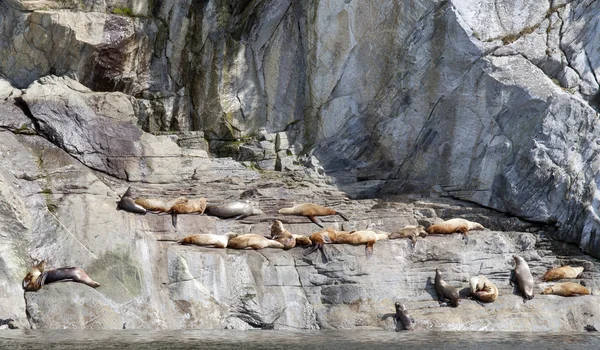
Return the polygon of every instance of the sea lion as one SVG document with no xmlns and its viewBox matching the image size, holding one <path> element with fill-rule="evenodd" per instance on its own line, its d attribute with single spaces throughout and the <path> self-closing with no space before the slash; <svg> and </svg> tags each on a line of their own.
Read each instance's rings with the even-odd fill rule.
<svg viewBox="0 0 600 350">
<path fill-rule="evenodd" d="M 239 235 L 230 239 L 228 243 L 227 248 L 238 249 L 242 249 L 251 248 L 255 250 L 267 248 L 278 248 L 283 249 L 284 245 L 279 242 L 272 240 L 260 235 L 254 234 L 242 234 L 244 235 Z"/>
<path fill-rule="evenodd" d="M 328 228 L 323 230 L 312 233 L 309 238 L 311 242 L 311 246 L 304 251 L 303 254 L 304 256 L 308 255 L 312 253 L 318 249 L 321 253 L 325 263 L 329 261 L 329 259 L 324 249 L 324 245 L 332 242 L 337 236 L 337 231 L 332 228 Z"/>
<path fill-rule="evenodd" d="M 510 281 L 510 285 L 513 287 L 515 280 L 524 298 L 524 303 L 526 300 L 530 300 L 534 297 L 533 290 L 533 277 L 530 271 L 529 267 L 527 263 L 522 257 L 513 254 L 513 258 L 515 263 L 515 268 L 511 277 Z"/>
<path fill-rule="evenodd" d="M 189 199 L 185 202 L 181 203 L 177 203 L 171 207 L 172 222 L 173 226 L 177 228 L 177 214 L 203 214 L 206 208 L 207 202 L 205 198 L 197 198 L 195 199 Z"/>
<path fill-rule="evenodd" d="M 294 239 L 295 237 L 296 242 L 296 246 L 311 246 L 312 244 L 312 240 L 311 242 L 310 237 L 302 235 L 294 234 L 293 235 Z"/>
<path fill-rule="evenodd" d="M 145 215 L 147 211 L 145 208 L 135 203 L 131 195 L 131 187 L 129 187 L 123 195 L 117 205 L 117 210 L 122 210 L 133 213 Z"/>
<path fill-rule="evenodd" d="M 542 280 L 546 282 L 551 281 L 563 279 L 573 279 L 580 275 L 583 271 L 585 267 L 573 267 L 566 265 L 568 266 L 557 267 L 559 268 L 553 268 L 547 271 L 543 277 Z"/>
<path fill-rule="evenodd" d="M 85 284 L 91 287 L 96 288 L 101 285 L 97 282 L 93 281 L 85 272 L 83 269 L 76 267 L 64 267 L 47 270 L 45 261 L 43 261 L 30 270 L 22 282 L 23 289 L 27 291 L 36 291 L 42 288 L 44 285 L 56 282 L 67 281 L 72 281 Z"/>
<path fill-rule="evenodd" d="M 279 214 L 288 215 L 292 215 L 305 216 L 309 218 L 312 222 L 319 226 L 323 228 L 323 226 L 319 219 L 315 217 L 317 216 L 338 215 L 348 222 L 348 219 L 345 215 L 330 208 L 310 203 L 303 203 L 290 208 L 283 208 L 278 211 Z"/>
<path fill-rule="evenodd" d="M 188 236 L 178 241 L 179 244 L 188 244 L 202 246 L 212 246 L 216 248 L 226 248 L 230 239 L 237 236 L 238 234 L 233 232 L 229 232 L 223 235 L 213 234 L 196 234 Z"/>
<path fill-rule="evenodd" d="M 459 301 L 459 294 L 456 288 L 452 287 L 446 282 L 442 280 L 441 274 L 438 268 L 436 268 L 435 283 L 435 288 L 439 298 L 440 304 L 445 302 L 447 298 L 453 307 L 457 307 L 459 304 L 458 299 Z"/>
<path fill-rule="evenodd" d="M 546 288 L 541 294 L 547 295 L 552 294 L 567 297 L 569 296 L 588 295 L 590 294 L 589 290 L 580 284 L 572 282 L 561 282 L 563 283 L 558 283 L 551 287 Z"/>
<path fill-rule="evenodd" d="M 259 209 L 254 207 L 248 203 L 240 202 L 237 201 L 235 202 L 226 203 L 218 205 L 207 205 L 205 212 L 206 214 L 223 218 L 228 219 L 226 218 L 241 219 L 253 215 L 259 215 L 263 214 L 263 211 Z"/>
<path fill-rule="evenodd" d="M 427 236 L 427 231 L 425 231 L 424 226 L 420 225 L 409 225 L 398 230 L 393 232 L 389 235 L 389 239 L 406 238 L 410 238 L 412 243 L 412 247 L 414 248 L 416 244 L 418 235 L 424 238 Z"/>
<path fill-rule="evenodd" d="M 395 319 L 397 324 L 397 326 L 399 322 L 403 327 L 404 330 L 409 330 L 413 331 L 414 329 L 414 319 L 410 316 L 409 316 L 405 307 L 402 303 L 396 301 L 395 306 L 396 310 Z M 401 331 L 400 327 L 396 326 L 396 331 Z"/>
<path fill-rule="evenodd" d="M 468 231 L 473 230 L 483 230 L 484 228 L 481 224 L 464 219 L 460 218 L 456 218 L 454 219 L 450 219 L 438 224 L 435 224 L 428 227 L 426 231 L 427 234 L 451 234 L 457 232 L 463 233 L 463 237 L 467 245 L 469 239 L 468 235 Z"/>
<path fill-rule="evenodd" d="M 296 240 L 292 234 L 284 228 L 282 222 L 278 220 L 275 220 L 271 227 L 271 239 L 272 239 L 284 245 L 284 249 L 287 250 L 296 247 Z"/>
<path fill-rule="evenodd" d="M 387 240 L 388 236 L 383 233 L 377 233 L 371 230 L 358 230 L 360 231 L 340 232 L 336 232 L 335 238 L 331 239 L 331 236 L 329 237 L 331 240 L 331 243 L 342 244 L 346 244 L 357 245 L 366 244 L 365 249 L 366 258 L 368 259 L 372 256 L 373 252 L 373 247 L 376 241 L 381 240 Z"/>
<path fill-rule="evenodd" d="M 133 201 L 144 208 L 148 211 L 158 213 L 169 213 L 172 209 L 172 207 L 179 204 L 185 203 L 189 200 L 184 197 L 180 197 L 170 200 L 166 200 L 154 198 L 137 198 Z"/>
<path fill-rule="evenodd" d="M 478 300 L 485 302 L 493 302 L 497 299 L 498 295 L 498 288 L 490 281 L 483 275 L 478 275 L 480 276 L 471 277 L 470 282 L 470 288 L 472 297 Z"/>
</svg>

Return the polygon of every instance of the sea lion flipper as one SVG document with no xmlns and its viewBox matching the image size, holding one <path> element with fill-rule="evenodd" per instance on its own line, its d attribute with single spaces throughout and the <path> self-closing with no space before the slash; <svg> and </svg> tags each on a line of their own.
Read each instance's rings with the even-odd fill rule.
<svg viewBox="0 0 600 350">
<path fill-rule="evenodd" d="M 236 216 L 235 216 L 231 219 L 236 220 L 242 219 L 248 216 L 245 214 L 241 214 Z"/>
<path fill-rule="evenodd" d="M 171 213 L 172 219 L 172 224 L 174 228 L 177 228 L 177 213 L 173 212 Z"/>
<path fill-rule="evenodd" d="M 306 256 L 312 253 L 318 249 L 319 248 L 319 244 L 314 244 L 304 250 L 303 252 L 303 256 Z"/>
<path fill-rule="evenodd" d="M 344 219 L 345 221 L 349 221 L 349 220 L 346 215 L 342 214 L 344 213 L 338 212 L 336 210 L 337 215 L 338 215 Z"/>
<path fill-rule="evenodd" d="M 317 225 L 322 228 L 324 227 L 320 221 L 319 219 L 314 216 L 308 216 L 308 217 L 311 221 Z"/>
<path fill-rule="evenodd" d="M 373 247 L 374 243 L 368 243 L 365 248 L 366 258 L 368 259 L 372 256 L 373 252 Z"/>
<path fill-rule="evenodd" d="M 468 232 L 464 232 L 463 235 L 463 240 L 465 240 L 465 245 L 468 245 L 469 239 Z"/>
</svg>

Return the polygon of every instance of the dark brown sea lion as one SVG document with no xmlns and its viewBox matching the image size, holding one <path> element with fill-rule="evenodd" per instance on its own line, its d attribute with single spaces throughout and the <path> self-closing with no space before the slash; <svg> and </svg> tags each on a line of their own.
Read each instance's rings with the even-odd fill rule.
<svg viewBox="0 0 600 350">
<path fill-rule="evenodd" d="M 490 281 L 483 275 L 479 275 L 471 278 L 469 282 L 470 282 L 470 288 L 472 297 L 480 301 L 487 302 L 493 302 L 497 299 L 498 295 L 498 288 Z"/>
<path fill-rule="evenodd" d="M 117 210 L 122 210 L 133 213 L 145 215 L 147 211 L 145 208 L 135 203 L 131 195 L 131 187 L 129 187 L 123 195 L 117 205 Z"/>
<path fill-rule="evenodd" d="M 561 282 L 563 283 L 558 283 L 551 287 L 546 288 L 541 294 L 546 294 L 544 295 L 552 294 L 566 297 L 570 296 L 589 295 L 590 293 L 588 289 L 578 283 L 570 282 Z"/>
<path fill-rule="evenodd" d="M 389 235 L 389 239 L 410 238 L 412 243 L 412 247 L 415 247 L 417 240 L 418 236 L 424 237 L 423 238 L 427 236 L 427 233 L 422 225 L 410 225 L 393 232 Z"/>
<path fill-rule="evenodd" d="M 414 330 L 414 319 L 410 316 L 409 316 L 405 307 L 402 303 L 398 302 L 395 303 L 396 312 L 395 317 L 397 325 L 399 322 L 403 327 L 404 330 Z M 396 327 L 397 332 L 398 331 L 403 330 L 399 328 L 401 327 Z"/>
<path fill-rule="evenodd" d="M 85 272 L 83 269 L 76 267 L 64 267 L 46 270 L 45 267 L 45 261 L 42 261 L 28 272 L 22 283 L 24 291 L 36 291 L 42 288 L 44 285 L 56 282 L 67 281 L 71 281 L 85 284 L 91 287 L 96 288 L 101 285 L 97 282 L 93 281 Z"/>
<path fill-rule="evenodd" d="M 450 302 L 451 306 L 456 307 L 459 305 L 459 294 L 456 288 L 452 287 L 446 282 L 442 280 L 441 274 L 438 268 L 436 268 L 435 283 L 435 287 L 440 303 L 444 303 L 447 298 Z"/>
<path fill-rule="evenodd" d="M 284 245 L 274 240 L 268 239 L 263 236 L 255 234 L 242 234 L 244 235 L 239 235 L 230 239 L 228 243 L 227 248 L 238 249 L 242 249 L 251 248 L 255 250 L 267 248 L 276 248 L 283 249 Z"/>
<path fill-rule="evenodd" d="M 466 243 L 468 243 L 468 232 L 471 230 L 483 230 L 484 228 L 481 224 L 464 219 L 458 218 L 450 219 L 438 224 L 431 225 L 426 229 L 427 234 L 450 234 L 458 232 L 462 233 Z"/>
<path fill-rule="evenodd" d="M 271 227 L 271 238 L 280 243 L 284 245 L 284 249 L 287 250 L 296 247 L 296 240 L 292 234 L 284 228 L 282 222 L 278 220 L 275 220 Z"/>
<path fill-rule="evenodd" d="M 527 300 L 531 300 L 534 296 L 533 290 L 534 284 L 533 277 L 530 271 L 529 267 L 527 263 L 522 257 L 513 254 L 513 258 L 515 263 L 515 268 L 511 277 L 510 283 L 512 287 L 514 282 L 516 282 L 524 298 L 524 302 Z"/>
<path fill-rule="evenodd" d="M 553 268 L 547 271 L 543 277 L 542 280 L 546 282 L 551 281 L 563 279 L 573 279 L 580 275 L 583 271 L 585 267 L 573 267 L 566 265 L 568 266 L 557 267 L 559 268 Z"/>
<path fill-rule="evenodd" d="M 330 208 L 310 203 L 303 203 L 290 208 L 283 208 L 278 211 L 280 214 L 287 215 L 307 216 L 312 222 L 316 224 L 320 227 L 324 227 L 320 221 L 316 216 L 338 215 L 348 222 L 348 219 L 345 215 Z"/>
<path fill-rule="evenodd" d="M 207 205 L 205 212 L 206 214 L 223 218 L 228 219 L 226 218 L 241 219 L 253 215 L 259 215 L 263 214 L 263 211 L 259 209 L 254 207 L 248 203 L 241 202 L 233 202 L 216 205 Z"/>
<path fill-rule="evenodd" d="M 216 248 L 226 248 L 230 239 L 237 236 L 238 234 L 233 232 L 229 232 L 223 235 L 211 234 L 196 234 L 188 236 L 178 241 L 178 243 L 183 244 L 195 245 L 202 246 L 212 246 Z"/>
</svg>

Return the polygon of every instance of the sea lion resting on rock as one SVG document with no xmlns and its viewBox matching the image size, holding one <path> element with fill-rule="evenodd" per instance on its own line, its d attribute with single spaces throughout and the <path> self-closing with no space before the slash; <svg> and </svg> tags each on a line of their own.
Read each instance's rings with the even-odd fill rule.
<svg viewBox="0 0 600 350">
<path fill-rule="evenodd" d="M 226 203 L 218 205 L 207 205 L 205 212 L 206 214 L 223 218 L 227 219 L 228 218 L 241 219 L 253 215 L 259 215 L 263 214 L 263 211 L 259 209 L 254 207 L 248 203 L 240 202 L 237 201 L 235 202 Z"/>
<path fill-rule="evenodd" d="M 185 202 L 180 202 L 173 205 L 171 209 L 172 221 L 173 226 L 177 228 L 177 214 L 203 214 L 207 206 L 207 202 L 205 198 L 197 198 L 195 199 L 189 199 Z"/>
<path fill-rule="evenodd" d="M 136 204 L 131 196 L 131 188 L 129 187 L 123 195 L 117 205 L 117 210 L 122 210 L 133 213 L 145 215 L 146 213 L 146 209 L 140 205 Z"/>
<path fill-rule="evenodd" d="M 99 283 L 94 281 L 87 275 L 83 269 L 76 267 L 65 267 L 46 270 L 46 265 L 44 260 L 28 272 L 22 283 L 24 291 L 36 291 L 42 288 L 46 284 L 64 281 L 72 281 L 82 283 L 94 288 L 100 287 Z"/>
<path fill-rule="evenodd" d="M 293 215 L 304 216 L 308 217 L 311 221 L 321 227 L 324 227 L 320 221 L 316 216 L 340 215 L 345 221 L 349 221 L 345 215 L 330 208 L 310 203 L 303 203 L 290 208 L 283 208 L 279 210 L 279 214 L 288 215 Z"/>
<path fill-rule="evenodd" d="M 230 239 L 238 235 L 238 234 L 233 232 L 229 232 L 223 235 L 211 234 L 197 234 L 188 236 L 178 241 L 178 243 L 183 244 L 188 244 L 202 246 L 212 246 L 216 248 L 226 248 Z"/>
<path fill-rule="evenodd" d="M 559 268 L 553 268 L 547 271 L 543 277 L 542 280 L 546 282 L 568 278 L 569 279 L 573 279 L 580 275 L 583 271 L 585 267 L 573 267 L 566 265 L 568 266 L 557 267 Z"/>
<path fill-rule="evenodd" d="M 426 229 L 427 234 L 451 234 L 457 232 L 462 233 L 466 243 L 468 243 L 468 231 L 473 230 L 483 230 L 484 228 L 481 224 L 464 219 L 458 218 L 450 219 L 438 224 L 431 225 Z"/>
<path fill-rule="evenodd" d="M 513 254 L 513 258 L 515 263 L 515 268 L 511 277 L 510 281 L 510 285 L 513 287 L 515 280 L 524 298 L 524 303 L 526 300 L 530 300 L 534 297 L 533 290 L 534 281 L 527 263 L 522 257 Z"/>
<path fill-rule="evenodd" d="M 590 294 L 589 290 L 580 284 L 572 282 L 561 282 L 563 283 L 558 283 L 551 287 L 546 288 L 541 294 L 546 294 L 544 295 L 552 294 L 567 297 L 569 296 L 588 295 Z"/>
<path fill-rule="evenodd" d="M 427 235 L 427 231 L 425 231 L 424 226 L 420 225 L 409 225 L 394 232 L 389 235 L 389 239 L 406 238 L 411 238 L 412 246 L 415 247 L 417 241 L 417 237 L 421 235 L 424 239 Z"/>
<path fill-rule="evenodd" d="M 436 268 L 435 283 L 435 287 L 440 303 L 444 303 L 448 299 L 453 307 L 458 307 L 459 294 L 456 288 L 452 287 L 446 282 L 442 280 L 441 274 L 438 268 Z"/>
<path fill-rule="evenodd" d="M 498 288 L 483 275 L 480 275 L 475 277 L 471 277 L 470 281 L 470 285 L 471 295 L 478 300 L 485 302 L 493 302 L 497 299 L 498 295 Z"/>
<path fill-rule="evenodd" d="M 414 330 L 414 319 L 410 316 L 409 316 L 405 307 L 402 303 L 398 302 L 395 303 L 396 312 L 395 317 L 397 325 L 399 323 L 403 326 L 404 330 Z M 397 331 L 401 330 L 400 327 L 396 327 Z"/>
<path fill-rule="evenodd" d="M 244 235 L 239 235 L 230 239 L 227 246 L 228 248 L 237 249 L 242 249 L 251 248 L 255 250 L 267 248 L 278 248 L 283 249 L 284 245 L 279 242 L 267 238 L 263 236 L 255 234 L 242 234 Z"/>
<path fill-rule="evenodd" d="M 293 233 L 293 237 L 294 237 L 296 242 L 296 246 L 311 246 L 312 244 L 312 240 L 311 242 L 310 237 L 302 235 L 294 234 Z"/>
<path fill-rule="evenodd" d="M 294 236 L 289 231 L 285 230 L 281 221 L 275 220 L 271 227 L 271 238 L 276 241 L 284 245 L 284 249 L 287 250 L 296 247 L 296 240 Z"/>
<path fill-rule="evenodd" d="M 345 233 L 337 232 L 336 237 L 330 241 L 331 243 L 342 244 L 346 244 L 357 245 L 366 244 L 365 250 L 366 258 L 368 259 L 372 256 L 373 252 L 373 247 L 376 241 L 381 240 L 387 240 L 388 238 L 387 234 L 383 233 L 377 233 L 371 230 L 360 230 L 358 231 L 352 231 Z"/>
<path fill-rule="evenodd" d="M 188 199 L 184 197 L 180 197 L 170 200 L 166 200 L 154 198 L 137 198 L 133 201 L 144 208 L 148 211 L 158 213 L 169 213 L 175 205 L 186 203 Z"/>
</svg>

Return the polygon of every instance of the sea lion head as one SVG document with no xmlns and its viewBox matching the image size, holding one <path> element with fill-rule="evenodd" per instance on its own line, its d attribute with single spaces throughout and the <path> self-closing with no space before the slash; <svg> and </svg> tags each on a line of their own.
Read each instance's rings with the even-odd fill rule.
<svg viewBox="0 0 600 350">
<path fill-rule="evenodd" d="M 552 294 L 553 290 L 553 288 L 551 287 L 547 287 L 549 288 L 545 288 L 543 292 L 540 293 L 542 294 Z"/>
<path fill-rule="evenodd" d="M 277 220 L 275 220 L 272 225 L 271 228 L 271 236 L 276 236 L 276 235 L 281 233 L 285 230 L 281 221 Z"/>
<path fill-rule="evenodd" d="M 513 258 L 516 265 L 518 265 L 524 262 L 525 262 L 523 258 L 519 256 L 515 255 L 513 255 Z"/>
<path fill-rule="evenodd" d="M 402 311 L 406 311 L 406 309 L 404 305 L 400 302 L 396 302 L 395 304 L 395 308 L 398 310 Z"/>
</svg>

